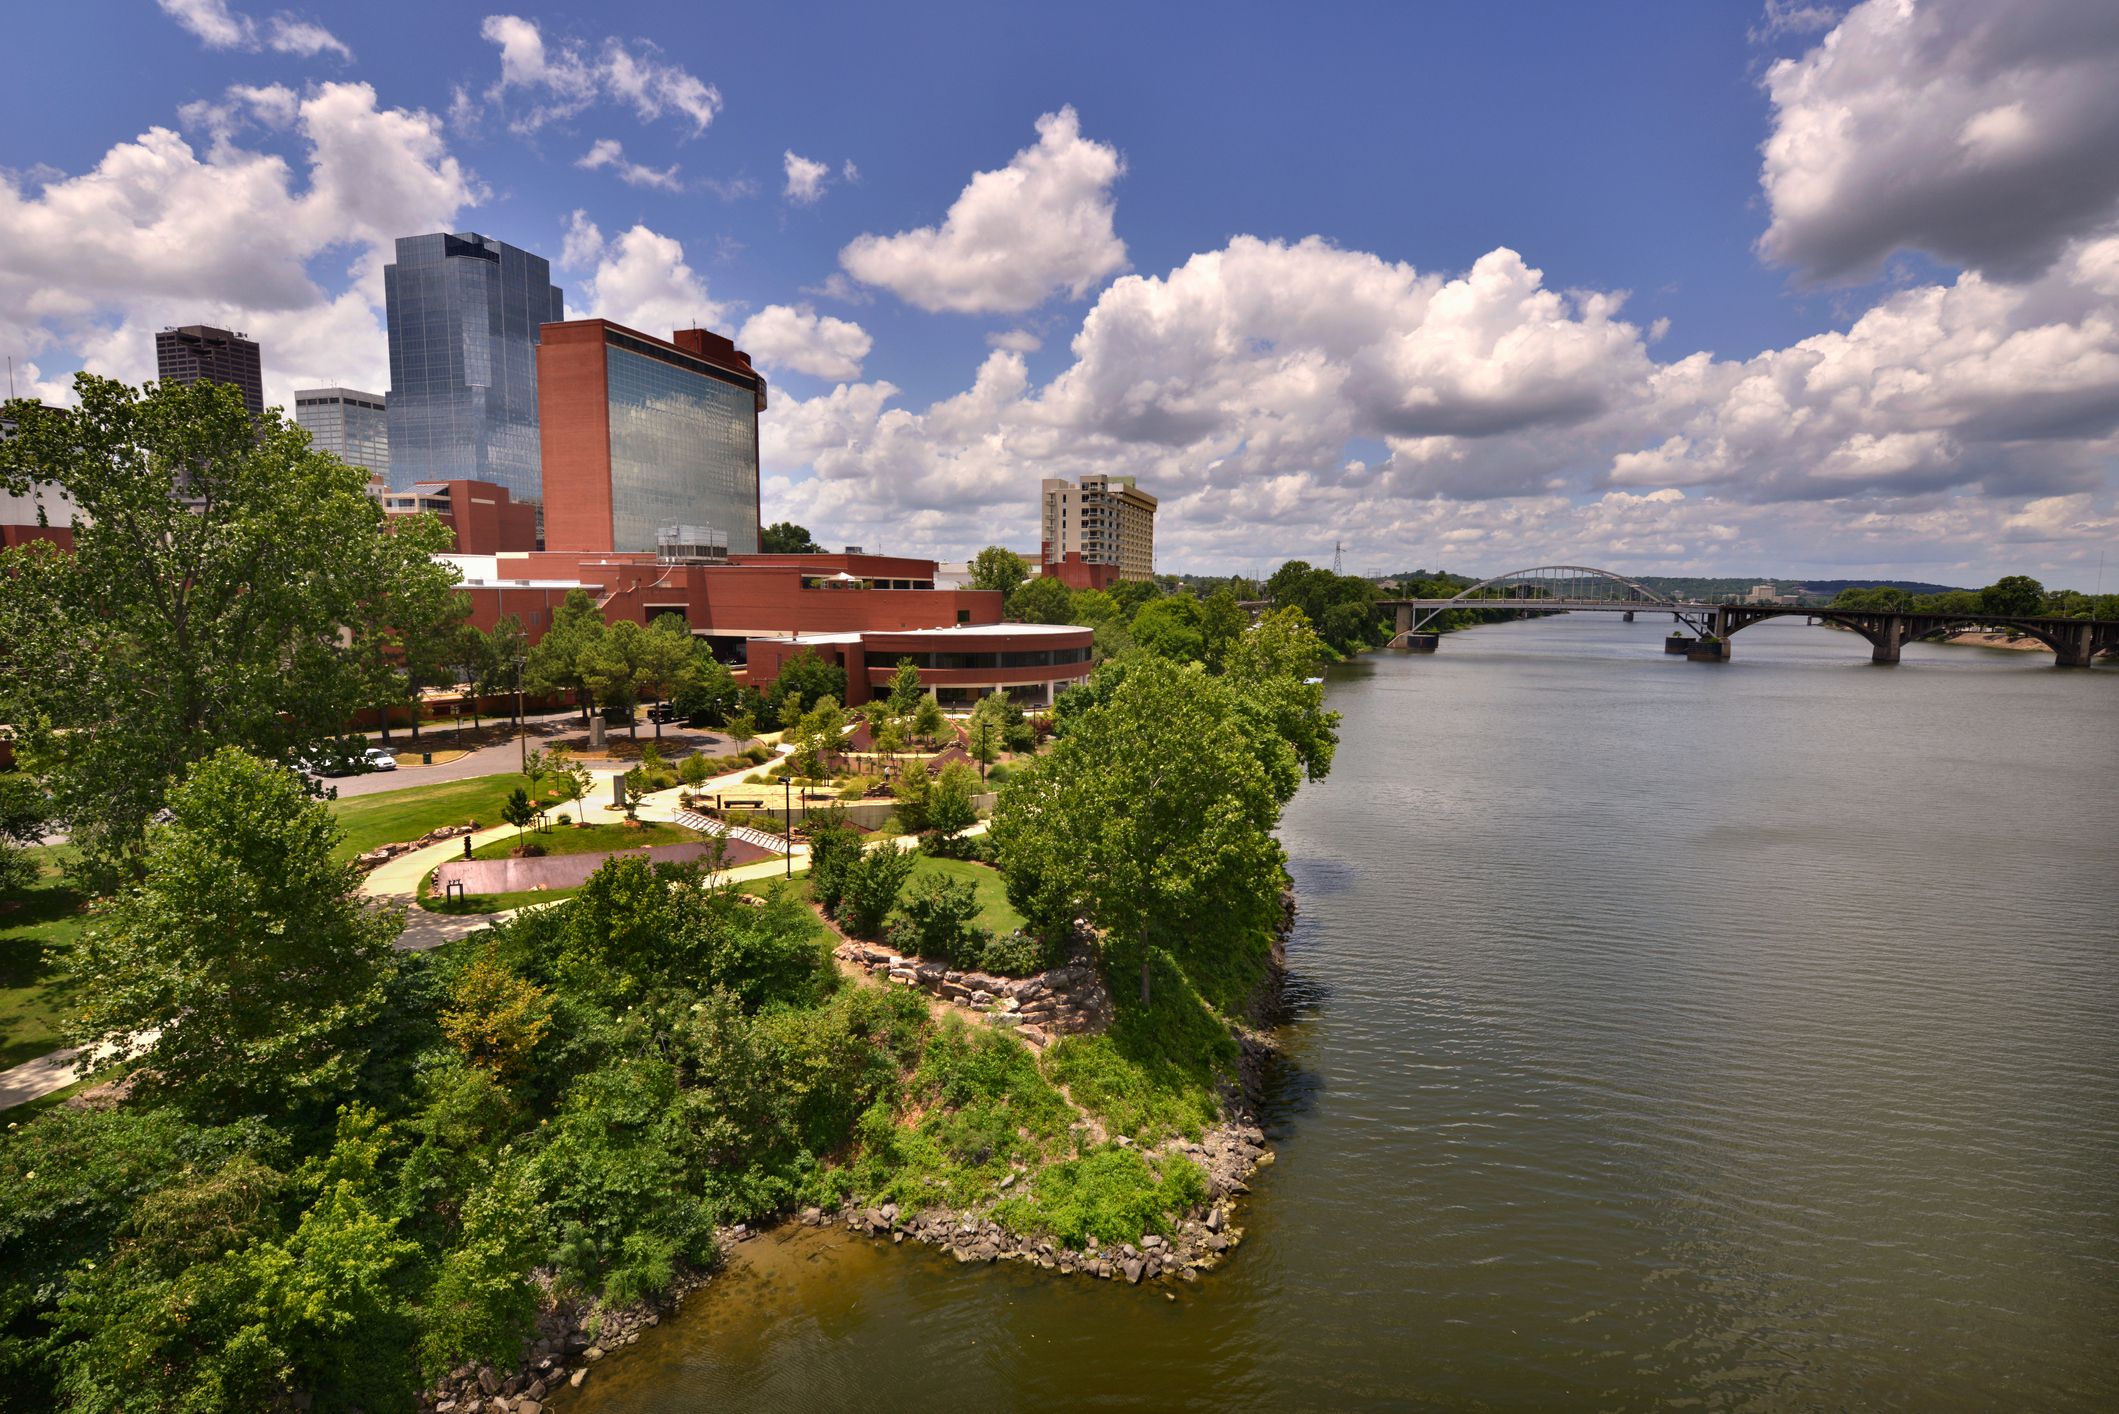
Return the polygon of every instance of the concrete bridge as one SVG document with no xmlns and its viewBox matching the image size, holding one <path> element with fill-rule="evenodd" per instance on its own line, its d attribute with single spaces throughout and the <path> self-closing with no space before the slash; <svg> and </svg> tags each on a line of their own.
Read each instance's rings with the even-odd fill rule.
<svg viewBox="0 0 2119 1414">
<path fill-rule="evenodd" d="M 2054 650 L 2057 667 L 2087 667 L 2099 653 L 2119 653 L 2119 621 L 2050 617 L 1793 607 L 1770 604 L 1716 604 L 1668 600 L 1642 584 L 1610 571 L 1582 566 L 1546 566 L 1509 572 L 1472 586 L 1447 599 L 1385 599 L 1378 604 L 1395 612 L 1395 632 L 1390 645 L 1422 652 L 1434 652 L 1441 636 L 1427 627 L 1444 612 L 1460 609 L 1505 609 L 1538 614 L 1567 612 L 1668 614 L 1691 633 L 1673 632 L 1664 650 L 1707 662 L 1729 658 L 1732 635 L 1764 619 L 1794 616 L 1841 625 L 1862 635 L 1871 644 L 1874 663 L 1898 663 L 1905 643 L 1941 633 L 1975 629 L 2013 631 L 2035 638 Z"/>
</svg>

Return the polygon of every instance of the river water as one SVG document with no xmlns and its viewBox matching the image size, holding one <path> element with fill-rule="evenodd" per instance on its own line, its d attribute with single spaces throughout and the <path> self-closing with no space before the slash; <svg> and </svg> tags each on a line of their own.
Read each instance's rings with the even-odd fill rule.
<svg viewBox="0 0 2119 1414">
<path fill-rule="evenodd" d="M 1453 634 L 1433 657 L 1378 654 L 1333 670 L 1329 702 L 1345 716 L 1336 771 L 1292 803 L 1283 830 L 1302 909 L 1288 957 L 1297 1006 L 1268 1119 L 1278 1157 L 1239 1212 L 1249 1238 L 1221 1272 L 1171 1292 L 957 1263 L 929 1251 L 798 1229 L 739 1247 L 729 1271 L 639 1344 L 601 1365 L 569 1408 L 621 1414 L 757 1409 L 1290 1408 L 2119 1409 L 2119 670 L 2056 671 L 2046 655 L 1912 645 L 1897 668 L 1874 667 L 1859 637 L 1782 620 L 1746 629 L 1729 664 L 1693 664 L 1658 652 L 1668 625 L 1579 615 Z"/>
</svg>

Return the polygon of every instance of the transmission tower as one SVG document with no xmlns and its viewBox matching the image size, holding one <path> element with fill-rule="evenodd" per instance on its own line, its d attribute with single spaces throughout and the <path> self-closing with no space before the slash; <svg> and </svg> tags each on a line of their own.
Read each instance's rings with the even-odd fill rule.
<svg viewBox="0 0 2119 1414">
<path fill-rule="evenodd" d="M 1343 544 L 1335 539 L 1335 546 L 1332 570 L 1335 576 L 1340 575 L 1343 571 Z"/>
</svg>

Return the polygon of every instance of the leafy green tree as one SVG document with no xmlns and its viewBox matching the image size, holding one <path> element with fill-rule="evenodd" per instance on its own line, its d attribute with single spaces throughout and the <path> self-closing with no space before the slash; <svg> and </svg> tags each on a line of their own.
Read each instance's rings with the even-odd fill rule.
<svg viewBox="0 0 2119 1414">
<path fill-rule="evenodd" d="M 634 708 L 652 675 L 657 671 L 663 651 L 649 631 L 626 619 L 609 626 L 580 664 L 584 680 L 599 704 L 608 708 Z M 637 741 L 637 712 L 628 716 L 629 735 Z"/>
<path fill-rule="evenodd" d="M 672 696 L 673 706 L 693 724 L 720 727 L 728 723 L 740 700 L 740 691 L 730 669 L 715 658 L 709 646 L 701 642 L 694 645 Z"/>
<path fill-rule="evenodd" d="M 537 1195 L 526 1164 L 513 1161 L 471 1192 L 463 1205 L 461 1234 L 440 1260 L 435 1280 L 423 1303 L 420 1361 L 425 1378 L 436 1381 L 460 1363 L 486 1363 L 504 1367 L 514 1361 L 524 1339 L 534 1328 L 539 1292 L 526 1275 L 539 1256 Z"/>
<path fill-rule="evenodd" d="M 919 703 L 929 699 L 917 667 L 911 658 L 906 657 L 899 660 L 894 670 L 887 698 L 888 710 L 896 716 L 909 716 L 917 710 Z"/>
<path fill-rule="evenodd" d="M 763 528 L 760 539 L 760 553 L 775 554 L 798 554 L 823 553 L 823 547 L 815 541 L 807 529 L 795 523 L 783 521 Z"/>
<path fill-rule="evenodd" d="M 1073 594 L 1056 578 L 1040 576 L 1025 581 L 1010 594 L 1007 603 L 1007 616 L 1019 622 L 1043 624 L 1065 624 L 1071 622 Z"/>
<path fill-rule="evenodd" d="M 904 953 L 946 961 L 959 968 L 980 966 L 990 934 L 976 925 L 980 909 L 971 883 L 942 874 L 929 874 L 904 889 L 885 929 L 892 947 Z"/>
<path fill-rule="evenodd" d="M 967 724 L 967 739 L 966 748 L 969 755 L 980 764 L 982 779 L 990 766 L 999 758 L 1002 748 L 1001 724 L 994 714 L 981 715 L 975 710 Z"/>
<path fill-rule="evenodd" d="M 766 697 L 780 725 L 789 726 L 802 715 L 808 705 L 827 695 L 839 703 L 846 699 L 847 681 L 845 668 L 827 662 L 814 652 L 806 649 L 783 661 Z"/>
<path fill-rule="evenodd" d="M 539 807 L 532 801 L 524 788 L 516 787 L 501 805 L 501 815 L 504 822 L 517 828 L 519 840 L 539 814 Z"/>
<path fill-rule="evenodd" d="M 1082 714 L 1049 753 L 1005 783 L 990 835 L 1011 899 L 1044 937 L 1064 937 L 1078 915 L 1100 929 L 1108 963 L 1140 967 L 1142 1001 L 1148 1001 L 1151 958 L 1156 951 L 1210 963 L 1212 950 L 1265 936 L 1274 924 L 1285 874 L 1273 831 L 1279 816 L 1270 770 L 1262 764 L 1234 688 L 1200 668 L 1148 657 L 1132 665 L 1106 701 Z"/>
<path fill-rule="evenodd" d="M 938 702 L 932 698 L 923 696 L 915 708 L 911 720 L 912 733 L 919 740 L 930 743 L 937 739 L 947 728 L 946 718 Z"/>
<path fill-rule="evenodd" d="M 633 673 L 633 687 L 636 692 L 660 703 L 680 686 L 693 666 L 695 653 L 701 645 L 694 640 L 682 616 L 672 613 L 656 615 L 643 637 L 639 657 Z M 659 719 L 654 722 L 654 736 L 660 740 L 662 724 Z"/>
<path fill-rule="evenodd" d="M 842 742 L 846 724 L 846 717 L 837 700 L 829 695 L 817 698 L 814 706 L 800 718 L 789 733 L 795 747 L 791 759 L 796 774 L 813 780 L 822 778 L 826 773 L 828 756 L 838 750 Z"/>
<path fill-rule="evenodd" d="M 149 1060 L 139 1082 L 148 1093 L 169 1093 L 202 1113 L 254 1107 L 268 1112 L 339 1093 L 352 1076 L 354 1032 L 378 1012 L 403 911 L 372 908 L 360 894 L 358 870 L 331 858 L 340 834 L 328 806 L 308 798 L 293 773 L 228 746 L 194 766 L 169 798 L 173 822 L 150 839 L 145 880 L 116 897 L 87 934 L 78 966 L 87 997 L 77 1039 Z"/>
<path fill-rule="evenodd" d="M 607 629 L 602 614 L 593 596 L 583 589 L 569 590 L 553 613 L 551 625 L 529 654 L 526 671 L 529 688 L 540 693 L 571 691 L 579 696 L 585 726 L 597 704 L 589 679 Z"/>
<path fill-rule="evenodd" d="M 58 488 L 79 507 L 73 554 L 59 553 L 45 541 L 0 552 L 0 635 L 8 665 L 0 675 L 0 718 L 13 724 L 24 755 L 38 762 L 90 880 L 102 886 L 138 868 L 148 823 L 187 766 L 228 744 L 280 761 L 336 734 L 359 707 L 373 701 L 373 666 L 393 649 L 395 629 L 450 597 L 456 571 L 430 557 L 451 544 L 448 529 L 431 516 L 405 518 L 390 532 L 360 470 L 310 448 L 306 434 L 273 410 L 253 421 L 234 388 L 202 382 L 131 387 L 83 373 L 75 381 L 80 405 L 61 414 L 26 401 L 6 405 L 20 430 L 0 443 L 0 491 Z"/>
<path fill-rule="evenodd" d="M 491 629 L 482 632 L 477 656 L 478 674 L 472 685 L 477 693 L 490 697 L 509 698 L 509 715 L 520 720 L 516 710 L 518 687 L 525 683 L 529 649 L 526 632 L 518 616 L 510 614 L 501 617 Z"/>
<path fill-rule="evenodd" d="M 1143 606 L 1162 596 L 1162 590 L 1152 581 L 1127 580 L 1116 583 L 1106 592 L 1120 615 L 1129 623 Z"/>
<path fill-rule="evenodd" d="M 470 1063 L 504 1084 L 518 1078 L 528 1067 L 532 1054 L 549 1029 L 551 1005 L 545 990 L 515 974 L 490 944 L 459 971 L 451 989 L 450 1003 L 440 1013 L 441 1030 Z"/>
<path fill-rule="evenodd" d="M 822 812 L 812 815 L 805 826 L 810 858 L 812 895 L 826 913 L 836 915 L 843 901 L 847 872 L 863 849 L 860 834 L 847 821 L 843 809 L 834 804 Z"/>
<path fill-rule="evenodd" d="M 929 830 L 929 811 L 933 780 L 926 768 L 918 763 L 911 763 L 902 770 L 894 785 L 895 806 L 893 811 L 899 829 L 910 834 L 920 834 Z"/>
<path fill-rule="evenodd" d="M 1131 632 L 1135 643 L 1150 653 L 1175 662 L 1201 661 L 1205 650 L 1200 602 L 1188 595 L 1174 595 L 1155 600 L 1142 606 L 1131 622 Z"/>
<path fill-rule="evenodd" d="M 1998 616 L 2037 616 L 2044 610 L 2046 594 L 2044 587 L 2038 580 L 2025 575 L 2010 575 L 1980 590 L 1981 605 L 1986 612 Z"/>
<path fill-rule="evenodd" d="M 914 854 L 887 842 L 874 849 L 864 851 L 846 864 L 836 918 L 848 932 L 863 938 L 877 938 L 917 860 Z"/>
<path fill-rule="evenodd" d="M 1216 590 L 1202 602 L 1200 629 L 1202 641 L 1202 659 L 1211 671 L 1218 672 L 1222 670 L 1229 653 L 1250 627 L 1249 619 L 1234 592 L 1226 587 Z"/>
<path fill-rule="evenodd" d="M 943 853 L 949 852 L 952 840 L 977 823 L 976 797 L 980 794 L 981 780 L 970 768 L 959 760 L 944 767 L 928 795 L 926 828 L 937 840 Z"/>
<path fill-rule="evenodd" d="M 555 747 L 548 754 L 550 775 L 562 801 L 577 806 L 577 826 L 587 824 L 584 803 L 595 785 L 593 772 L 584 764 L 572 758 L 563 748 Z"/>
<path fill-rule="evenodd" d="M 40 873 L 35 860 L 24 847 L 35 844 L 43 837 L 51 815 L 51 804 L 42 785 L 26 771 L 17 770 L 0 774 L 0 893 L 20 891 L 34 883 Z"/>
<path fill-rule="evenodd" d="M 730 717 L 726 725 L 727 732 L 739 752 L 758 735 L 758 728 L 754 718 L 749 712 L 740 712 Z"/>
<path fill-rule="evenodd" d="M 1005 596 L 1013 592 L 1028 577 L 1028 565 L 1021 556 L 1000 546 L 987 546 L 973 559 L 970 569 L 970 587 L 979 590 L 997 591 Z"/>
<path fill-rule="evenodd" d="M 1276 794 L 1283 805 L 1293 796 L 1299 782 L 1277 745 L 1283 742 L 1293 750 L 1294 760 L 1308 780 L 1321 780 L 1329 771 L 1336 751 L 1339 714 L 1324 709 L 1324 686 L 1308 680 L 1330 651 L 1297 608 L 1285 607 L 1266 614 L 1257 626 L 1236 640 L 1226 654 L 1222 677 L 1234 688 L 1243 714 L 1255 722 L 1260 759 L 1274 780 Z"/>
</svg>

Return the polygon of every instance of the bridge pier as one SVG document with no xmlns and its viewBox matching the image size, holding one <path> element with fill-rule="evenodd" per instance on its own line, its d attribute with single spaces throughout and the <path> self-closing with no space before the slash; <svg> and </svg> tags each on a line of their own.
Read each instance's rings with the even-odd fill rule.
<svg viewBox="0 0 2119 1414">
<path fill-rule="evenodd" d="M 1706 638 L 1695 642 L 1686 652 L 1687 661 L 1705 661 L 1709 662 L 1726 661 L 1730 655 L 1728 638 Z"/>
<path fill-rule="evenodd" d="M 1439 633 L 1403 633 L 1395 641 L 1398 646 L 1415 653 L 1434 653 L 1438 649 L 1440 637 Z"/>
<path fill-rule="evenodd" d="M 2089 667 L 2097 650 L 2095 642 L 2095 625 L 2085 621 L 2078 630 L 2064 634 L 2055 634 L 2056 667 Z"/>
<path fill-rule="evenodd" d="M 1630 623 L 1635 621 L 1635 615 L 1633 611 L 1629 610 L 1623 613 L 1622 618 L 1622 622 Z"/>
<path fill-rule="evenodd" d="M 1669 655 L 1686 655 L 1695 645 L 1698 640 L 1685 635 L 1674 633 L 1664 639 L 1664 652 Z"/>
</svg>

